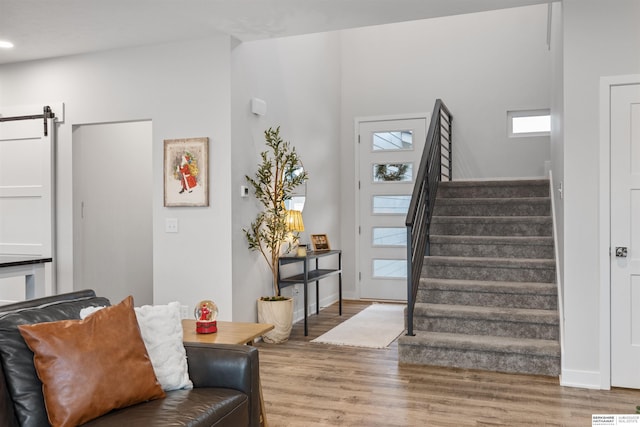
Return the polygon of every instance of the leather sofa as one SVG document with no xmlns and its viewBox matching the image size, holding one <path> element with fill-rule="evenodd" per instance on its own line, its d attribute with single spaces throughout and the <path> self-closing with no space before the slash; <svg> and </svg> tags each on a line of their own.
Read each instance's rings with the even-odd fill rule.
<svg viewBox="0 0 640 427">
<path fill-rule="evenodd" d="M 194 386 L 192 390 L 175 390 L 166 392 L 166 397 L 137 404 L 121 409 L 117 409 L 84 424 L 86 426 L 166 426 L 170 425 L 193 426 L 249 426 L 256 427 L 260 425 L 260 402 L 258 349 L 249 346 L 216 344 L 194 344 L 185 344 L 189 376 Z M 0 426 L 43 427 L 42 416 L 46 421 L 46 412 L 42 390 L 42 385 L 35 374 L 32 354 L 14 359 L 20 351 L 29 351 L 17 330 L 17 325 L 68 319 L 79 319 L 80 310 L 88 306 L 111 305 L 107 299 L 96 296 L 92 290 L 87 290 L 26 301 L 0 307 L 0 403 Z"/>
</svg>

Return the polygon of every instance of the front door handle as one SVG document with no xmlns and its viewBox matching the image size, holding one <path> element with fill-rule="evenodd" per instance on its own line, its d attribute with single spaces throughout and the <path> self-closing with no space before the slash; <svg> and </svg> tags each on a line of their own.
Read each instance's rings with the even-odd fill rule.
<svg viewBox="0 0 640 427">
<path fill-rule="evenodd" d="M 615 250 L 615 256 L 618 257 L 627 257 L 628 248 L 626 247 L 616 247 Z"/>
</svg>

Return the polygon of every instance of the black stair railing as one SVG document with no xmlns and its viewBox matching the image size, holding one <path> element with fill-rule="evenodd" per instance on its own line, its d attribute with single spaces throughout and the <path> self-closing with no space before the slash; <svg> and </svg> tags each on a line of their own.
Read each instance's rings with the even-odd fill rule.
<svg viewBox="0 0 640 427">
<path fill-rule="evenodd" d="M 406 220 L 407 236 L 407 335 L 413 336 L 413 322 L 415 301 L 418 289 L 424 257 L 429 255 L 429 237 L 431 221 L 435 203 L 438 184 L 442 179 L 452 181 L 452 123 L 453 117 L 441 99 L 436 99 L 423 152 Z"/>
</svg>

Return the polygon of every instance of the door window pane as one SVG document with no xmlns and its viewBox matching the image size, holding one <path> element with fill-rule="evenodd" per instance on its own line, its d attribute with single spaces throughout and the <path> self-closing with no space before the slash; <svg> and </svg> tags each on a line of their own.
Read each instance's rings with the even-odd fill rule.
<svg viewBox="0 0 640 427">
<path fill-rule="evenodd" d="M 409 182 L 413 180 L 412 167 L 412 163 L 385 163 L 381 164 L 373 164 L 373 182 Z"/>
<path fill-rule="evenodd" d="M 375 278 L 394 278 L 405 279 L 407 275 L 407 264 L 406 260 L 388 259 L 373 259 L 373 272 L 372 276 Z"/>
<path fill-rule="evenodd" d="M 411 198 L 409 195 L 385 195 L 381 196 L 373 196 L 373 214 L 395 214 L 402 215 L 407 213 Z"/>
<path fill-rule="evenodd" d="M 402 246 L 406 247 L 407 233 L 406 228 L 402 227 L 374 227 L 373 230 L 372 236 L 373 243 L 372 241 L 373 246 Z"/>
<path fill-rule="evenodd" d="M 412 139 L 413 135 L 413 131 L 392 131 L 390 132 L 376 132 L 372 134 L 372 145 L 373 151 L 388 150 L 413 150 L 413 143 Z"/>
</svg>

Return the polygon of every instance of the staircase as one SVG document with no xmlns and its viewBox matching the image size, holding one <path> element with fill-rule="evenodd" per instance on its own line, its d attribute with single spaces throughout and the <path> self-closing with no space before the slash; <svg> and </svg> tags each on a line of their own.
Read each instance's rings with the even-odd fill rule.
<svg viewBox="0 0 640 427">
<path fill-rule="evenodd" d="M 399 340 L 399 360 L 403 363 L 434 365 L 555 376 L 560 375 L 559 320 L 548 180 L 519 180 L 515 181 L 457 181 L 440 183 L 431 224 L 430 256 L 425 257 L 414 310 L 414 336 L 402 336 Z"/>
</svg>

